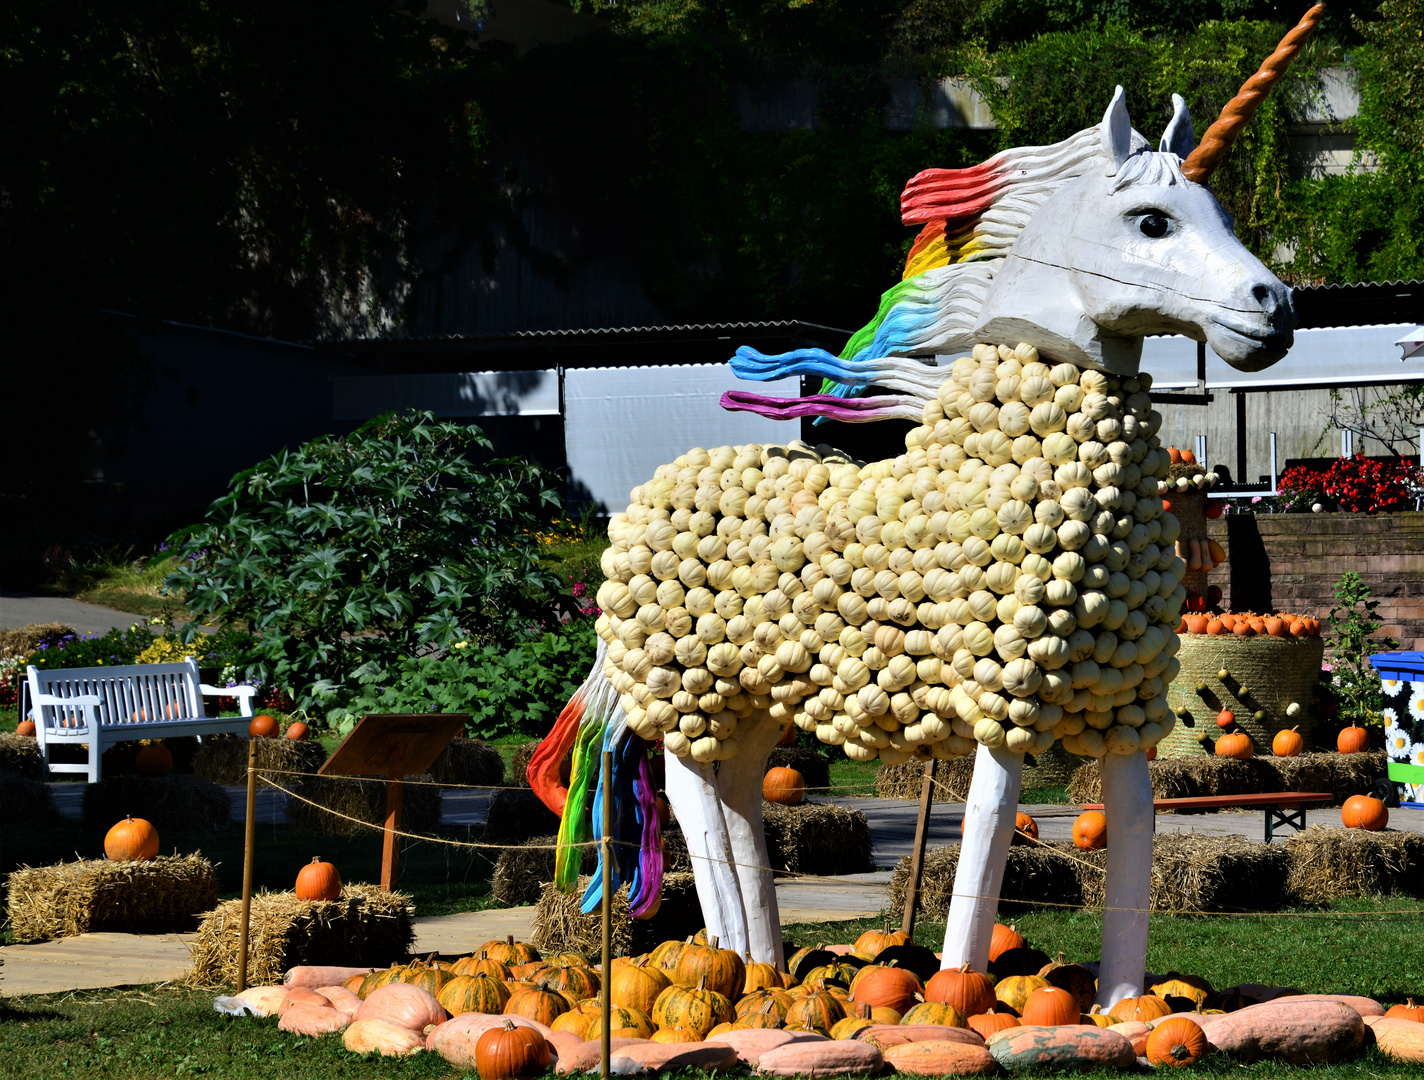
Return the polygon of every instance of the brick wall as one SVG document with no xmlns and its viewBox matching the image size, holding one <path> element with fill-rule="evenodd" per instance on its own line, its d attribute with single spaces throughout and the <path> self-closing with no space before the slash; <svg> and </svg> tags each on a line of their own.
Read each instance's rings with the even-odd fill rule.
<svg viewBox="0 0 1424 1080">
<path fill-rule="evenodd" d="M 1354 570 L 1370 587 L 1385 625 L 1380 632 L 1398 639 L 1402 650 L 1424 650 L 1424 513 L 1384 515 L 1306 513 L 1283 515 L 1229 515 L 1209 523 L 1209 535 L 1225 547 L 1229 561 L 1210 575 L 1210 582 L 1223 588 L 1225 605 L 1234 610 L 1288 611 L 1325 618 L 1334 602 L 1333 591 L 1340 574 Z"/>
</svg>

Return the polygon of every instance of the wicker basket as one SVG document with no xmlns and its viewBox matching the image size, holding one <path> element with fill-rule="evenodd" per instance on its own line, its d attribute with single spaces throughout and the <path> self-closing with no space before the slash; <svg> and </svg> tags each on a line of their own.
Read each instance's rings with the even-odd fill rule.
<svg viewBox="0 0 1424 1080">
<path fill-rule="evenodd" d="M 1229 635 L 1182 634 L 1178 655 L 1182 670 L 1168 687 L 1168 705 L 1180 714 L 1175 730 L 1158 746 L 1159 756 L 1168 757 L 1209 753 L 1220 731 L 1214 720 L 1221 709 L 1231 709 L 1238 727 L 1250 736 L 1257 754 L 1268 754 L 1275 734 L 1283 728 L 1298 727 L 1308 748 L 1313 746 L 1315 718 L 1311 706 L 1312 692 L 1319 680 L 1325 645 L 1321 638 L 1279 638 L 1262 635 L 1246 638 Z M 1289 718 L 1286 709 L 1294 702 L 1301 706 L 1300 716 Z M 1229 673 L 1225 681 L 1217 676 L 1223 668 Z M 1182 708 L 1188 711 L 1190 719 L 1180 718 Z M 1265 715 L 1259 722 L 1253 716 L 1259 711 Z"/>
</svg>

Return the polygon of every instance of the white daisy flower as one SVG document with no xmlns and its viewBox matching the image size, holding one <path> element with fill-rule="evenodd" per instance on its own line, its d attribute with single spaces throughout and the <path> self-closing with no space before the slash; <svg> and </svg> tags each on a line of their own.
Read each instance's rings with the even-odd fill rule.
<svg viewBox="0 0 1424 1080">
<path fill-rule="evenodd" d="M 1399 726 L 1397 713 L 1394 709 L 1386 708 L 1382 712 L 1385 722 L 1385 744 L 1388 755 L 1396 760 L 1405 760 L 1408 756 L 1413 741 L 1409 732 L 1405 729 Z"/>
<path fill-rule="evenodd" d="M 1424 722 L 1424 682 L 1417 681 L 1410 683 L 1410 691 L 1408 699 L 1408 707 L 1411 718 L 1416 722 Z"/>
<path fill-rule="evenodd" d="M 1424 767 L 1424 742 L 1418 742 L 1411 746 L 1408 760 L 1410 764 Z"/>
</svg>

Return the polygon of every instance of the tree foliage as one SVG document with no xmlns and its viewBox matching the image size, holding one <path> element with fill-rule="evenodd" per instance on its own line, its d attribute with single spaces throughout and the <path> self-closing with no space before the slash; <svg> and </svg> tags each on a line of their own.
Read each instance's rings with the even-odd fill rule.
<svg viewBox="0 0 1424 1080">
<path fill-rule="evenodd" d="M 401 659 L 467 639 L 517 644 L 548 614 L 549 593 L 559 583 L 539 566 L 536 533 L 559 507 L 558 492 L 542 469 L 507 458 L 476 467 L 468 455 L 491 444 L 479 430 L 417 414 L 375 419 L 348 437 L 321 437 L 235 476 L 229 492 L 213 504 L 204 523 L 173 539 L 180 544 L 181 568 L 167 579 L 169 588 L 183 592 L 196 621 L 184 628 L 190 640 L 201 622 L 248 624 L 256 636 L 241 662 L 248 676 L 289 689 L 303 707 L 321 706 L 340 692 L 360 668 L 379 675 Z"/>
</svg>

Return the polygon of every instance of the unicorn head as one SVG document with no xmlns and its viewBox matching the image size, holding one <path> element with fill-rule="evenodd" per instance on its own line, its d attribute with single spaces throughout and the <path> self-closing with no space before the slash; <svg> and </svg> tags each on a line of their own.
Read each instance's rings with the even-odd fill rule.
<svg viewBox="0 0 1424 1080">
<path fill-rule="evenodd" d="M 768 357 L 744 346 L 731 364 L 742 379 L 767 380 L 793 374 L 822 374 L 824 394 L 781 400 L 734 390 L 723 397 L 724 407 L 776 416 L 811 415 L 854 422 L 917 417 L 942 378 L 933 358 L 962 354 L 980 342 L 1027 342 L 1046 357 L 1124 375 L 1137 374 L 1144 335 L 1181 334 L 1208 343 L 1238 370 L 1256 371 L 1281 359 L 1293 342 L 1295 315 L 1290 292 L 1234 235 L 1231 219 L 1203 183 L 1230 141 L 1212 137 L 1194 152 L 1192 122 L 1181 96 L 1174 95 L 1175 112 L 1155 152 L 1131 126 L 1120 86 L 1100 123 L 1051 146 L 1008 149 L 969 169 L 928 169 L 910 179 L 901 197 L 902 221 L 923 226 L 908 255 L 902 280 L 883 295 L 876 316 L 849 340 L 838 358 L 816 348 Z M 853 402 L 844 401 L 873 386 L 893 393 Z"/>
<path fill-rule="evenodd" d="M 1175 113 L 1155 152 L 1131 127 L 1120 86 L 1097 130 L 1102 164 L 1059 186 L 1024 225 L 994 278 L 973 330 L 980 341 L 1021 340 L 1035 344 L 1044 355 L 1125 375 L 1137 372 L 1143 335 L 1177 333 L 1208 342 L 1223 359 L 1240 370 L 1256 371 L 1278 361 L 1292 345 L 1295 316 L 1289 289 L 1241 244 L 1233 232 L 1232 220 L 1207 188 L 1184 177 L 1181 165 L 1195 147 L 1191 121 L 1182 98 L 1174 94 Z"/>
</svg>

